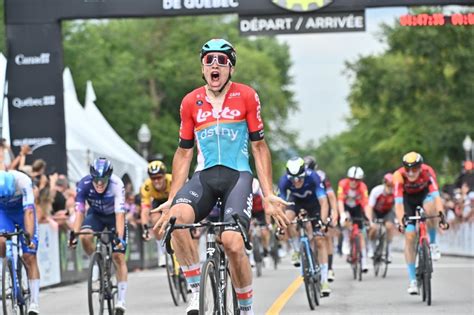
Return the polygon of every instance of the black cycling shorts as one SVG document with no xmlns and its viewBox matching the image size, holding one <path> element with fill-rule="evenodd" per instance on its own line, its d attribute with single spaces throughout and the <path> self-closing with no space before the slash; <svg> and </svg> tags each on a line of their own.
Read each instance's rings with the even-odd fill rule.
<svg viewBox="0 0 474 315">
<path fill-rule="evenodd" d="M 83 223 L 81 227 L 81 230 L 87 229 L 91 229 L 95 232 L 99 232 L 104 231 L 106 227 L 109 231 L 116 228 L 116 222 L 115 213 L 109 214 L 107 215 L 99 214 L 93 211 L 88 211 Z M 112 250 L 115 252 L 125 253 L 127 248 L 128 240 L 128 231 L 127 222 L 125 222 L 125 229 L 124 234 L 125 245 L 123 249 L 119 250 Z"/>
<path fill-rule="evenodd" d="M 361 205 L 357 205 L 354 207 L 349 207 L 348 205 L 344 205 L 344 210 L 348 212 L 353 220 L 354 218 L 356 219 L 352 221 L 354 222 L 358 225 L 359 229 L 362 229 L 364 227 L 363 220 L 361 222 L 361 218 L 365 218 L 365 215 L 362 209 Z"/>
<path fill-rule="evenodd" d="M 258 225 L 262 226 L 266 226 L 267 225 L 265 212 L 263 211 L 260 211 L 256 212 L 252 212 L 252 217 L 257 221 Z"/>
<path fill-rule="evenodd" d="M 174 198 L 172 205 L 183 203 L 191 205 L 194 210 L 195 216 L 195 222 L 199 222 L 207 217 L 219 198 L 221 199 L 223 206 L 223 222 L 233 222 L 232 214 L 237 213 L 244 227 L 248 229 L 251 216 L 253 196 L 252 193 L 252 183 L 253 177 L 250 172 L 241 172 L 219 165 L 195 173 L 192 177 L 178 192 Z M 234 228 L 226 228 L 226 230 L 231 230 Z"/>
<path fill-rule="evenodd" d="M 414 194 L 408 194 L 404 193 L 403 198 L 404 207 L 405 215 L 408 216 L 415 216 L 416 214 L 416 208 L 419 206 L 423 206 L 424 201 L 426 200 L 429 194 L 429 191 L 427 187 L 426 189 L 418 193 Z M 414 224 L 410 220 L 409 224 Z"/>
<path fill-rule="evenodd" d="M 395 221 L 395 214 L 393 210 L 393 209 L 387 212 L 381 212 L 377 211 L 374 209 L 375 218 L 379 219 L 383 219 L 385 221 L 383 222 L 388 221 L 394 223 Z"/>
</svg>

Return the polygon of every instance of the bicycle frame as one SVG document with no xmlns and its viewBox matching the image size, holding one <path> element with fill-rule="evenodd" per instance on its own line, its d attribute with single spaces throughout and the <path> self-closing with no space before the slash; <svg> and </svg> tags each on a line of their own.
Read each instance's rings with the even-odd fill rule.
<svg viewBox="0 0 474 315">
<path fill-rule="evenodd" d="M 307 255 L 307 257 L 312 257 L 315 259 L 309 259 L 309 267 L 310 275 L 313 276 L 318 272 L 314 263 L 314 261 L 318 258 L 313 256 L 313 251 L 311 245 L 311 243 L 305 229 L 304 224 L 305 223 L 303 220 L 299 220 L 297 224 L 298 224 L 300 236 L 300 243 L 303 244 Z M 301 273 L 304 277 L 304 273 L 303 264 L 301 264 Z M 317 254 L 317 246 L 315 250 L 316 252 L 316 256 Z"/>
<path fill-rule="evenodd" d="M 6 249 L 5 256 L 14 271 L 12 274 L 13 280 L 13 294 L 15 298 L 19 305 L 27 305 L 24 298 L 22 293 L 21 295 L 21 291 L 18 274 L 22 271 L 18 269 L 19 266 L 18 261 L 20 258 L 20 237 L 23 233 L 23 230 L 18 230 L 17 226 L 14 233 L 1 233 L 0 237 L 5 237 L 6 241 L 5 240 L 5 245 Z M 17 241 L 15 242 L 11 239 L 15 236 L 17 237 Z M 17 247 L 16 248 L 16 256 L 13 252 L 13 248 Z"/>
</svg>

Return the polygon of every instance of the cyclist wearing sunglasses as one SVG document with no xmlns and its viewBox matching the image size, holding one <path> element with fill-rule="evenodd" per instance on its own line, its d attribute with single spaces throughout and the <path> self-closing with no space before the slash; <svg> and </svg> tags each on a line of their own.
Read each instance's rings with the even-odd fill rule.
<svg viewBox="0 0 474 315">
<path fill-rule="evenodd" d="M 162 236 L 171 215 L 178 217 L 176 223 L 190 223 L 202 221 L 209 213 L 220 197 L 222 201 L 225 222 L 233 221 L 232 214 L 236 213 L 248 230 L 252 207 L 252 183 L 253 177 L 249 162 L 249 149 L 252 150 L 258 177 L 264 197 L 264 211 L 273 217 L 279 225 L 285 226 L 288 222 L 281 207 L 287 203 L 273 194 L 272 183 L 272 172 L 270 151 L 264 138 L 264 131 L 259 96 L 250 86 L 229 81 L 236 65 L 236 54 L 234 48 L 228 41 L 221 39 L 212 39 L 202 46 L 200 56 L 202 75 L 206 84 L 185 96 L 182 101 L 180 111 L 181 120 L 179 145 L 174 155 L 172 172 L 173 180 L 168 201 L 152 211 L 163 211 L 163 215 L 154 227 Z M 221 240 L 225 251 L 230 261 L 229 267 L 242 315 L 252 314 L 252 272 L 249 261 L 244 249 L 244 243 L 239 232 L 228 229 L 221 234 Z M 197 314 L 199 307 L 199 290 L 200 272 L 199 255 L 189 232 L 177 230 L 171 234 L 175 252 L 192 292 L 186 314 Z M 194 152 L 193 147 L 196 142 L 198 150 L 197 167 L 191 179 L 186 182 Z"/>
<path fill-rule="evenodd" d="M 0 171 L 0 232 L 15 232 L 15 224 L 18 224 L 20 228 L 30 235 L 31 241 L 27 246 L 24 237 L 21 238 L 23 257 L 28 269 L 28 277 L 31 293 L 28 314 L 39 314 L 39 301 L 40 275 L 36 256 L 38 245 L 37 223 L 36 212 L 34 204 L 34 197 L 32 185 L 32 181 L 26 174 L 13 170 L 8 171 Z M 5 239 L 0 237 L 0 257 L 5 257 Z"/>
<path fill-rule="evenodd" d="M 318 174 L 314 171 L 305 167 L 304 160 L 300 157 L 293 157 L 287 161 L 286 168 L 286 173 L 280 178 L 278 186 L 280 197 L 292 203 L 286 210 L 286 215 L 290 221 L 300 214 L 304 208 L 310 218 L 315 217 L 320 217 L 322 222 L 326 222 L 328 215 L 328 201 L 325 188 Z M 331 292 L 328 282 L 328 258 L 327 243 L 323 233 L 320 231 L 314 234 L 311 243 L 318 248 L 318 258 L 321 268 L 321 292 L 324 296 L 328 296 Z M 299 237 L 295 225 L 288 226 L 288 235 L 290 244 L 293 250 L 292 258 L 292 262 L 295 267 L 300 267 L 299 248 L 300 248 Z M 313 225 L 318 223 L 313 220 Z"/>
<path fill-rule="evenodd" d="M 172 178 L 171 174 L 167 173 L 167 169 L 164 163 L 159 160 L 154 160 L 149 163 L 147 169 L 148 177 L 140 188 L 141 202 L 141 219 L 143 232 L 141 237 L 145 240 L 149 240 L 151 237 L 149 231 L 150 225 L 149 221 L 151 216 L 152 226 L 158 221 L 161 216 L 161 213 L 150 213 L 150 210 L 157 207 L 168 200 Z M 158 231 L 154 231 L 154 233 L 156 240 L 158 252 L 158 263 L 160 267 L 165 267 L 165 256 L 166 252 L 159 241 L 158 235 Z"/>
<path fill-rule="evenodd" d="M 358 218 L 355 222 L 363 233 L 360 234 L 360 239 L 362 259 L 361 262 L 363 272 L 367 272 L 369 267 L 367 263 L 367 256 L 365 244 L 365 226 L 360 219 L 365 217 L 365 209 L 368 203 L 368 190 L 366 185 L 363 181 L 364 176 L 364 172 L 362 168 L 358 166 L 351 166 L 347 172 L 347 177 L 340 180 L 338 184 L 338 190 L 337 194 L 338 202 L 338 209 L 341 227 L 343 228 L 343 254 L 349 254 L 349 229 L 351 225 L 349 221 L 350 218 Z"/>
<path fill-rule="evenodd" d="M 320 168 L 316 161 L 316 158 L 312 156 L 305 156 L 304 159 L 306 168 L 315 171 L 319 176 L 325 188 L 329 204 L 329 210 L 328 214 L 331 218 L 331 225 L 336 226 L 338 217 L 337 208 L 337 199 L 331 183 L 327 173 Z M 333 253 L 334 243 L 333 239 L 339 235 L 338 230 L 334 229 L 329 229 L 326 234 L 326 238 L 328 254 L 328 278 L 329 282 L 335 281 L 335 275 L 334 271 L 332 267 L 333 263 Z"/>
<path fill-rule="evenodd" d="M 428 215 L 435 215 L 440 212 L 444 212 L 443 204 L 439 192 L 435 173 L 432 167 L 424 163 L 421 155 L 416 152 L 409 152 L 403 156 L 402 162 L 403 166 L 398 169 L 394 174 L 393 178 L 394 184 L 395 208 L 396 214 L 399 224 L 398 229 L 405 234 L 405 258 L 407 265 L 409 277 L 409 283 L 408 294 L 418 294 L 415 265 L 415 250 L 416 232 L 415 225 L 409 221 L 405 229 L 402 223 L 403 216 L 415 216 L 416 206 L 422 206 L 426 211 Z M 438 260 L 441 255 L 440 251 L 436 243 L 436 220 L 427 220 L 428 232 L 430 239 L 431 254 L 433 260 Z"/>
<path fill-rule="evenodd" d="M 115 307 L 117 314 L 121 314 L 125 313 L 125 298 L 127 287 L 127 276 L 128 274 L 125 257 L 125 253 L 127 245 L 127 235 L 128 233 L 126 224 L 124 203 L 125 199 L 124 185 L 121 179 L 113 173 L 113 168 L 110 161 L 105 158 L 96 158 L 90 168 L 90 174 L 81 179 L 77 185 L 76 206 L 76 216 L 69 242 L 69 246 L 75 248 L 77 244 L 77 240 L 75 232 L 99 232 L 107 228 L 110 232 L 113 228 L 116 232 L 117 236 L 114 240 L 113 254 L 112 257 L 117 273 L 116 272 L 118 290 L 117 303 Z M 79 235 L 84 251 L 90 256 L 94 253 L 95 247 L 92 235 Z M 86 201 L 89 207 L 86 213 Z"/>
</svg>

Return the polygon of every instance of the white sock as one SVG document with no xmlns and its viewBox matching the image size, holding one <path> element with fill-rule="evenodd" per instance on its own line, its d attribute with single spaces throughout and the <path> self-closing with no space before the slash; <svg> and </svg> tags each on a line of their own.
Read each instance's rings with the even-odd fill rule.
<svg viewBox="0 0 474 315">
<path fill-rule="evenodd" d="M 347 229 L 343 229 L 342 234 L 343 232 L 343 243 L 344 241 L 347 245 L 349 242 L 349 230 Z"/>
<path fill-rule="evenodd" d="M 323 283 L 328 281 L 328 264 L 326 263 L 320 265 L 321 269 L 321 282 Z"/>
<path fill-rule="evenodd" d="M 291 238 L 291 244 L 294 251 L 295 252 L 299 252 L 299 239 L 298 237 L 295 237 Z"/>
<path fill-rule="evenodd" d="M 30 290 L 31 291 L 30 302 L 32 304 L 39 304 L 39 297 L 40 283 L 40 279 L 31 279 L 33 280 L 29 280 Z"/>
<path fill-rule="evenodd" d="M 163 246 L 161 246 L 161 241 L 156 240 L 157 249 L 158 255 L 159 257 L 165 254 L 165 250 Z"/>
<path fill-rule="evenodd" d="M 126 281 L 122 281 L 117 283 L 118 292 L 117 297 L 118 301 L 123 303 L 124 305 L 125 303 L 125 299 L 127 288 L 127 283 Z"/>
</svg>

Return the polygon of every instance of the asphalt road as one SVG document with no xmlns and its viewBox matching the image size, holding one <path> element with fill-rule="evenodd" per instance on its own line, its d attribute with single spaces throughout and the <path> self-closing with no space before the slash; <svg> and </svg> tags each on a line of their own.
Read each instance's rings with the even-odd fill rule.
<svg viewBox="0 0 474 315">
<path fill-rule="evenodd" d="M 387 278 L 376 278 L 372 270 L 365 274 L 362 282 L 354 281 L 349 266 L 342 258 L 336 257 L 335 262 L 336 281 L 330 285 L 333 291 L 330 297 L 321 299 L 321 305 L 314 311 L 310 311 L 303 286 L 299 280 L 299 269 L 290 265 L 289 258 L 284 258 L 283 263 L 278 270 L 264 269 L 263 276 L 254 280 L 254 306 L 255 314 L 392 314 L 474 314 L 474 259 L 446 257 L 435 263 L 432 284 L 432 305 L 428 306 L 422 302 L 420 296 L 410 296 L 406 291 L 408 283 L 406 268 L 401 253 L 394 253 L 394 261 L 389 268 Z M 184 314 L 185 305 L 177 307 L 172 303 L 164 268 L 130 273 L 127 297 L 127 314 Z M 42 290 L 40 298 L 41 314 L 51 315 L 68 314 L 88 314 L 86 283 L 78 283 L 73 285 Z"/>
</svg>

